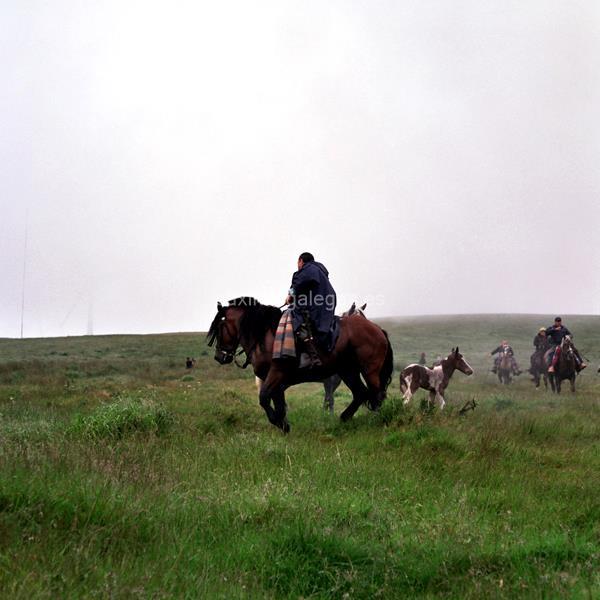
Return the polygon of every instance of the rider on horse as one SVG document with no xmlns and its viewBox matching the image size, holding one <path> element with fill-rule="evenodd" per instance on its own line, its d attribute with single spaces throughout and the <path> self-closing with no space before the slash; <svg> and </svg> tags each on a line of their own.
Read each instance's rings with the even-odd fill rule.
<svg viewBox="0 0 600 600">
<path fill-rule="evenodd" d="M 561 317 L 556 317 L 554 321 L 554 325 L 547 328 L 546 331 L 546 336 L 551 346 L 552 350 L 550 365 L 547 372 L 553 373 L 560 355 L 560 346 L 565 336 L 573 337 L 570 331 L 566 327 L 562 325 L 562 321 Z M 584 362 L 577 349 L 573 347 L 575 358 L 577 372 L 579 372 L 588 366 Z"/>
<path fill-rule="evenodd" d="M 541 327 L 536 335 L 533 340 L 533 345 L 535 349 L 530 358 L 531 365 L 529 371 L 530 373 L 534 374 L 534 364 L 536 357 L 541 356 L 542 358 L 549 347 L 549 342 L 546 333 L 546 327 Z"/>
<path fill-rule="evenodd" d="M 291 307 L 292 313 L 293 327 L 299 340 L 303 342 L 305 351 L 308 356 L 309 366 L 316 367 L 322 364 L 318 353 L 317 346 L 328 352 L 331 348 L 333 340 L 331 334 L 333 330 L 336 304 L 336 294 L 328 278 L 329 273 L 323 264 L 315 261 L 313 254 L 304 251 L 298 258 L 298 269 L 293 275 L 291 285 L 286 301 Z M 300 367 L 305 367 L 301 359 Z"/>
<path fill-rule="evenodd" d="M 496 354 L 498 354 L 494 361 L 494 365 L 491 372 L 497 373 L 501 360 L 501 353 L 506 351 L 511 360 L 511 366 L 512 370 L 515 375 L 519 375 L 521 372 L 514 356 L 514 352 L 511 346 L 509 345 L 507 340 L 502 340 L 501 345 L 499 346 L 490 353 L 493 357 Z"/>
</svg>

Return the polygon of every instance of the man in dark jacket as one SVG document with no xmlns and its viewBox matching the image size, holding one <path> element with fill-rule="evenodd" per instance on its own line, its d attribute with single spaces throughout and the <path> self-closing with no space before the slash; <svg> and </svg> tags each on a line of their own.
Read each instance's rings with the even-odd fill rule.
<svg viewBox="0 0 600 600">
<path fill-rule="evenodd" d="M 546 327 L 541 327 L 536 335 L 533 340 L 533 345 L 535 349 L 530 358 L 531 365 L 529 371 L 532 375 L 534 372 L 534 364 L 539 354 L 543 360 L 544 353 L 550 348 L 546 332 Z"/>
<path fill-rule="evenodd" d="M 550 366 L 548 370 L 549 372 L 553 372 L 560 355 L 560 346 L 564 337 L 567 336 L 573 337 L 572 333 L 566 327 L 562 325 L 562 321 L 561 317 L 556 317 L 554 321 L 554 325 L 547 328 L 546 331 L 546 336 L 550 344 L 554 351 L 553 352 Z M 587 367 L 577 349 L 573 347 L 575 358 L 577 373 Z"/>
<path fill-rule="evenodd" d="M 298 270 L 294 273 L 286 302 L 292 306 L 292 312 L 293 326 L 299 337 L 303 341 L 312 366 L 320 366 L 321 362 L 318 355 L 316 343 L 324 347 L 326 351 L 332 350 L 328 346 L 334 322 L 334 317 L 337 300 L 335 291 L 329 281 L 328 272 L 324 265 L 314 260 L 312 253 L 304 252 L 298 258 Z"/>
</svg>

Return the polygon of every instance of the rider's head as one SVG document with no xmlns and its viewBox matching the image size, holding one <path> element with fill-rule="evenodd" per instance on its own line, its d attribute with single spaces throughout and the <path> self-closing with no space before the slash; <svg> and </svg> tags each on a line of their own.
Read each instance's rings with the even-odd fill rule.
<svg viewBox="0 0 600 600">
<path fill-rule="evenodd" d="M 306 264 L 314 261 L 314 257 L 311 253 L 307 252 L 304 252 L 299 256 L 298 261 L 298 269 L 300 269 Z"/>
<path fill-rule="evenodd" d="M 554 321 L 554 326 L 556 327 L 560 327 L 562 324 L 562 320 L 560 316 L 556 317 Z"/>
<path fill-rule="evenodd" d="M 508 341 L 506 340 L 502 340 L 501 345 L 504 346 L 508 346 Z"/>
<path fill-rule="evenodd" d="M 541 327 L 538 332 L 540 334 L 541 334 L 545 335 L 546 333 L 546 329 L 543 327 Z"/>
</svg>

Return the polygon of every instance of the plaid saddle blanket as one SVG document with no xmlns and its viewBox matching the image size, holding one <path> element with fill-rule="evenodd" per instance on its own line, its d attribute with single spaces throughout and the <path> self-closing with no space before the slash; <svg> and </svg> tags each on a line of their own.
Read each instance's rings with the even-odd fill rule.
<svg viewBox="0 0 600 600">
<path fill-rule="evenodd" d="M 296 358 L 297 354 L 296 351 L 295 338 L 292 321 L 292 310 L 285 310 L 280 319 L 276 332 L 273 346 L 272 357 L 274 359 Z"/>
</svg>

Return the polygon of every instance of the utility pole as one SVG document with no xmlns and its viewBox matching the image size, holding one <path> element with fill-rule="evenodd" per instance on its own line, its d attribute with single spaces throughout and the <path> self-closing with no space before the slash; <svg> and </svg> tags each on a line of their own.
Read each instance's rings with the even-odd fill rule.
<svg viewBox="0 0 600 600">
<path fill-rule="evenodd" d="M 28 227 L 28 208 L 26 214 L 25 232 L 24 249 L 23 262 L 22 285 L 21 312 L 20 334 L 20 338 L 23 339 L 24 325 L 24 317 L 25 295 L 26 270 L 27 258 Z"/>
<path fill-rule="evenodd" d="M 93 335 L 93 299 L 90 297 L 88 308 L 87 332 L 88 337 L 89 336 Z"/>
</svg>

